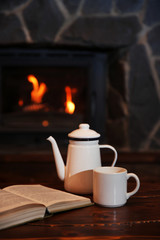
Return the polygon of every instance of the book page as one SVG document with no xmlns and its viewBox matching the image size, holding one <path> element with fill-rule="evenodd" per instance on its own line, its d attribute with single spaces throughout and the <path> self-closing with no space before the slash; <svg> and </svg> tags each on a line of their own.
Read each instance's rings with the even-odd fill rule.
<svg viewBox="0 0 160 240">
<path fill-rule="evenodd" d="M 28 199 L 26 199 L 20 196 L 18 196 L 14 194 L 7 192 L 3 190 L 0 190 L 0 216 L 7 211 L 18 208 L 24 206 L 32 204 L 36 204 L 36 203 Z"/>
<path fill-rule="evenodd" d="M 91 201 L 87 198 L 72 194 L 62 191 L 55 189 L 54 189 L 40 185 L 15 185 L 13 186 L 12 186 L 5 188 L 5 190 L 13 193 L 18 195 L 29 199 L 45 205 L 47 207 L 54 204 L 59 203 L 69 202 L 73 201 Z"/>
</svg>

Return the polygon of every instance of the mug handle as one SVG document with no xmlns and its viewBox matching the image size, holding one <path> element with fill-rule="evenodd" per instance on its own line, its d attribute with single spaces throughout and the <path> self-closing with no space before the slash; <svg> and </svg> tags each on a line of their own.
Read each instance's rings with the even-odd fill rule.
<svg viewBox="0 0 160 240">
<path fill-rule="evenodd" d="M 111 166 L 114 167 L 116 163 L 118 154 L 117 153 L 116 149 L 110 145 L 99 145 L 100 148 L 107 148 L 111 149 L 114 153 L 114 158 L 113 162 Z"/>
<path fill-rule="evenodd" d="M 127 180 L 131 177 L 133 177 L 136 181 L 136 186 L 134 190 L 130 192 L 127 192 L 126 197 L 127 195 L 127 200 L 129 198 L 136 193 L 139 189 L 140 185 L 140 181 L 137 175 L 133 173 L 128 173 L 127 176 Z"/>
</svg>

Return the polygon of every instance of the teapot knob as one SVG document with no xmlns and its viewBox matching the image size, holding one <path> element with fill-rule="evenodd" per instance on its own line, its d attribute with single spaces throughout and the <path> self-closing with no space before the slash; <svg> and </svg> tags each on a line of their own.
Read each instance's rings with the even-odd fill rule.
<svg viewBox="0 0 160 240">
<path fill-rule="evenodd" d="M 89 124 L 88 124 L 83 123 L 79 125 L 79 129 L 89 129 Z"/>
</svg>

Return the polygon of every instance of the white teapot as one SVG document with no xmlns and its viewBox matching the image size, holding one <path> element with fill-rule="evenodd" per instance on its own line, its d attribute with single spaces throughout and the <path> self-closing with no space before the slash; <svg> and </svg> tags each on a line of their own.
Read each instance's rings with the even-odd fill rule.
<svg viewBox="0 0 160 240">
<path fill-rule="evenodd" d="M 68 134 L 69 140 L 68 150 L 67 157 L 66 165 L 65 167 L 64 162 L 60 153 L 55 139 L 51 136 L 46 139 L 51 142 L 57 170 L 58 177 L 64 182 L 64 186 L 65 190 L 73 193 L 82 194 L 88 194 L 92 193 L 93 189 L 93 181 L 92 179 L 93 169 L 101 166 L 100 148 L 108 148 L 114 151 L 114 159 L 112 165 L 113 166 L 115 165 L 117 158 L 117 152 L 113 146 L 107 145 L 98 145 L 100 134 L 95 131 L 90 129 L 88 124 L 83 123 L 79 125 L 79 129 L 75 130 Z"/>
</svg>

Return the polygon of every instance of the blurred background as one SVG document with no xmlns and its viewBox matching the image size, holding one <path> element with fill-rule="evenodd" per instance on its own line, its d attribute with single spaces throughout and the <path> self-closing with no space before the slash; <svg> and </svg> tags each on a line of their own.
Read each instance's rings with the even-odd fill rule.
<svg viewBox="0 0 160 240">
<path fill-rule="evenodd" d="M 62 147 L 67 147 L 67 134 L 78 127 L 80 122 L 88 122 L 93 130 L 101 133 L 101 142 L 111 144 L 120 152 L 150 152 L 159 153 L 160 147 L 160 14 L 160 0 L 154 0 L 48 0 L 21 0 L 11 1 L 0 1 L 0 137 L 0 153 L 18 152 L 51 151 L 49 143 L 44 139 L 50 135 L 54 136 Z"/>
</svg>

